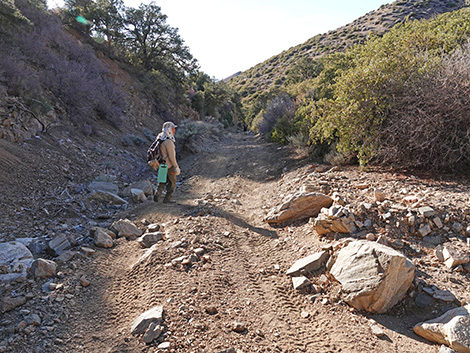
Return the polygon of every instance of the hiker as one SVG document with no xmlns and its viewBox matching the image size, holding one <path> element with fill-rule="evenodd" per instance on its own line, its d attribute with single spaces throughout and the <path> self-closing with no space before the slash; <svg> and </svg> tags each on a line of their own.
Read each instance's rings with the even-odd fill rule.
<svg viewBox="0 0 470 353">
<path fill-rule="evenodd" d="M 173 122 L 165 122 L 162 128 L 162 132 L 156 138 L 163 140 L 160 148 L 162 156 L 168 166 L 167 179 L 166 183 L 159 183 L 156 191 L 154 195 L 154 201 L 158 202 L 159 198 L 162 194 L 166 186 L 166 192 L 162 203 L 175 203 L 172 200 L 172 195 L 176 186 L 176 176 L 180 174 L 180 169 L 176 160 L 175 138 L 176 126 Z"/>
</svg>

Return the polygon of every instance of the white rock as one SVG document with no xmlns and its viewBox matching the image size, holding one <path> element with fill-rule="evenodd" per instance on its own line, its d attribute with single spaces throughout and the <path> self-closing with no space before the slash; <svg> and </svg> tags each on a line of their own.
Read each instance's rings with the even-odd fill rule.
<svg viewBox="0 0 470 353">
<path fill-rule="evenodd" d="M 393 249 L 383 245 L 365 240 L 351 242 L 338 252 L 336 260 L 330 271 L 332 276 L 341 283 L 344 300 L 356 309 L 379 313 L 384 313 L 404 297 L 414 278 L 415 266 L 404 255 Z"/>
<path fill-rule="evenodd" d="M 419 213 L 423 216 L 427 218 L 429 218 L 435 215 L 436 213 L 434 209 L 430 207 L 426 206 L 427 207 L 420 207 L 418 210 Z"/>
<path fill-rule="evenodd" d="M 164 341 L 166 342 L 163 342 L 157 346 L 158 349 L 163 350 L 169 350 L 171 347 L 170 342 Z"/>
<path fill-rule="evenodd" d="M 299 290 L 303 289 L 308 286 L 311 285 L 311 281 L 307 278 L 304 276 L 299 276 L 297 277 L 292 277 L 292 280 L 294 289 Z"/>
<path fill-rule="evenodd" d="M 154 192 L 152 184 L 149 180 L 144 180 L 133 183 L 124 189 L 123 194 L 126 196 L 131 196 L 132 190 L 133 189 L 138 189 L 143 191 L 146 197 L 151 196 L 152 196 Z"/>
<path fill-rule="evenodd" d="M 275 224 L 284 222 L 297 220 L 317 216 L 321 209 L 325 207 L 329 208 L 333 202 L 332 198 L 324 194 L 312 192 L 314 193 L 297 193 L 289 197 L 287 201 L 280 206 L 270 211 L 270 212 L 265 219 L 266 222 Z"/>
<path fill-rule="evenodd" d="M 26 279 L 27 275 L 27 272 L 30 268 L 34 260 L 31 251 L 24 245 L 18 242 L 9 242 L 7 243 L 0 243 L 0 266 L 3 270 L 0 274 L 0 282 L 7 282 L 15 280 L 21 277 Z"/>
<path fill-rule="evenodd" d="M 422 323 L 417 324 L 414 328 L 415 333 L 431 341 L 447 345 L 457 352 L 460 353 L 470 353 L 470 305 L 450 310 L 438 318 Z"/>
<path fill-rule="evenodd" d="M 131 329 L 131 334 L 141 334 L 145 332 L 149 327 L 151 323 L 161 324 L 163 320 L 163 306 L 157 306 L 140 315 L 132 324 Z"/>
<path fill-rule="evenodd" d="M 132 237 L 134 236 L 138 237 L 142 235 L 143 231 L 138 228 L 134 223 L 127 219 L 121 219 L 113 223 L 112 228 L 116 230 L 119 236 L 129 238 L 127 237 Z"/>
<path fill-rule="evenodd" d="M 137 242 L 144 248 L 149 248 L 161 240 L 164 239 L 164 233 L 160 232 L 155 232 L 151 233 L 146 233 L 137 239 Z"/>
<path fill-rule="evenodd" d="M 470 256 L 467 254 L 462 252 L 457 249 L 450 246 L 445 246 L 442 251 L 443 256 L 445 265 L 449 268 L 462 264 L 465 264 L 470 262 Z"/>
<path fill-rule="evenodd" d="M 310 255 L 304 258 L 300 259 L 293 264 L 286 274 L 290 276 L 297 276 L 301 274 L 302 270 L 309 272 L 315 271 L 325 264 L 329 257 L 328 252 L 324 251 Z"/>
<path fill-rule="evenodd" d="M 132 190 L 131 188 L 131 196 L 133 201 L 136 202 L 143 202 L 147 200 L 147 196 L 146 196 L 144 191 L 140 189 L 133 188 Z"/>
</svg>

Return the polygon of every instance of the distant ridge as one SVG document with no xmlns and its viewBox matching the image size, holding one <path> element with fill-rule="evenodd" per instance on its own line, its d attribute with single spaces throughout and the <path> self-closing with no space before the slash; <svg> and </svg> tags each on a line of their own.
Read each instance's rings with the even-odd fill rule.
<svg viewBox="0 0 470 353">
<path fill-rule="evenodd" d="M 240 75 L 241 74 L 243 73 L 240 71 L 239 71 L 234 74 L 226 78 L 222 79 L 222 81 L 228 81 Z"/>
<path fill-rule="evenodd" d="M 443 13 L 455 11 L 468 6 L 465 0 L 399 0 L 390 4 L 382 5 L 379 9 L 370 12 L 350 23 L 337 29 L 313 37 L 303 43 L 288 49 L 245 71 L 231 76 L 225 79 L 240 95 L 243 103 L 249 103 L 259 95 L 275 87 L 281 87 L 285 82 L 290 68 L 300 59 L 306 57 L 318 58 L 328 54 L 344 50 L 354 45 L 363 43 L 372 35 L 381 36 L 396 25 L 406 21 L 427 19 Z"/>
</svg>

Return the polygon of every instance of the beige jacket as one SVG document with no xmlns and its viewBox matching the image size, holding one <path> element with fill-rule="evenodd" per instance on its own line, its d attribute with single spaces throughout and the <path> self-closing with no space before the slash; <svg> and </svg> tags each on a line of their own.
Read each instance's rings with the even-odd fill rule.
<svg viewBox="0 0 470 353">
<path fill-rule="evenodd" d="M 176 155 L 175 144 L 171 139 L 167 139 L 162 142 L 162 143 L 160 148 L 162 156 L 165 160 L 167 165 L 168 165 L 168 169 L 172 167 L 179 168 L 178 164 L 176 160 Z"/>
</svg>

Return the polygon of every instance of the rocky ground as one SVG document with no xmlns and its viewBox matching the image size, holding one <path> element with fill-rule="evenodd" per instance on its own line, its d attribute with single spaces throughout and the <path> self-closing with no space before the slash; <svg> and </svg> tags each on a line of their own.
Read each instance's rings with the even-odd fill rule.
<svg viewBox="0 0 470 353">
<path fill-rule="evenodd" d="M 334 167 L 308 164 L 296 158 L 288 149 L 267 143 L 252 135 L 233 133 L 211 143 L 204 151 L 181 159 L 181 174 L 175 195 L 177 203 L 133 202 L 122 192 L 128 184 L 148 177 L 154 183 L 150 173 L 123 152 L 114 153 L 129 168 L 115 169 L 96 163 L 106 175 L 115 174 L 120 194 L 129 204 L 109 206 L 90 198 L 89 182 L 97 178 L 66 152 L 76 148 L 72 143 L 33 139 L 21 148 L 2 143 L 2 242 L 32 237 L 28 244 L 35 257 L 53 261 L 58 266 L 50 277 L 42 278 L 29 274 L 27 278 L 0 283 L 3 310 L 0 322 L 0 352 L 335 352 L 438 352 L 441 346 L 417 336 L 412 330 L 415 325 L 470 302 L 468 261 L 449 266 L 440 255 L 445 248 L 454 249 L 455 258 L 465 258 L 469 253 L 470 198 L 468 182 L 444 178 L 371 170 L 363 173 L 355 167 Z M 322 268 L 306 275 L 312 284 L 302 291 L 296 290 L 286 272 L 298 259 L 336 245 L 348 238 L 378 241 L 402 252 L 416 267 L 415 280 L 404 298 L 384 315 L 357 311 L 342 300 L 341 287 Z M 352 233 L 321 232 L 309 218 L 269 225 L 265 220 L 285 199 L 302 190 L 319 192 L 341 201 L 343 217 L 353 223 Z M 132 326 L 141 313 L 159 306 L 164 312 L 154 340 L 130 333 Z M 111 230 L 118 236 L 108 245 L 97 246 L 89 231 L 94 227 Z M 148 250 L 136 238 L 150 227 L 162 238 Z M 116 220 L 130 220 L 141 231 L 133 235 L 116 232 Z M 62 236 L 70 242 L 60 256 L 50 251 L 50 241 Z M 96 148 L 85 157 L 101 162 L 103 152 Z M 56 163 L 37 163 L 46 157 L 53 157 Z"/>
</svg>

